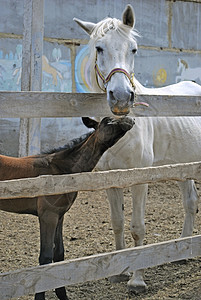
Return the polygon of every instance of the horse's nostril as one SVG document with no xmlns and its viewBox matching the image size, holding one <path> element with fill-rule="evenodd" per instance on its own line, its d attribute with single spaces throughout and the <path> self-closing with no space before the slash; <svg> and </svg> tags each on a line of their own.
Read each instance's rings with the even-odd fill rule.
<svg viewBox="0 0 201 300">
<path fill-rule="evenodd" d="M 109 94 L 110 101 L 114 101 L 115 99 L 113 92 L 114 91 L 110 91 Z"/>
<path fill-rule="evenodd" d="M 130 101 L 131 103 L 134 102 L 134 94 L 133 90 L 130 94 Z"/>
<path fill-rule="evenodd" d="M 109 93 L 111 98 L 113 97 L 114 99 L 113 92 L 114 91 L 110 91 Z"/>
</svg>

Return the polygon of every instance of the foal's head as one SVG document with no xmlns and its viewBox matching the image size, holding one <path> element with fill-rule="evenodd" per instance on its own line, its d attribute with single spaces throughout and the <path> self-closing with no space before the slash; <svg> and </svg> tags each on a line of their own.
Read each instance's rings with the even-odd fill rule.
<svg viewBox="0 0 201 300">
<path fill-rule="evenodd" d="M 84 124 L 88 127 L 91 128 L 95 128 L 96 142 L 103 145 L 107 148 L 109 148 L 113 146 L 119 139 L 125 135 L 125 133 L 131 129 L 135 123 L 133 118 L 128 117 L 124 117 L 117 119 L 112 118 L 110 117 L 106 117 L 99 123 L 92 119 L 83 117 L 82 119 Z"/>
<path fill-rule="evenodd" d="M 134 55 L 137 50 L 137 43 L 135 38 L 137 34 L 134 30 L 135 18 L 133 8 L 129 5 L 128 5 L 122 15 L 122 21 L 116 19 L 108 18 L 96 24 L 89 22 L 85 22 L 78 19 L 74 19 L 90 36 L 90 49 L 91 71 L 91 78 L 93 89 L 98 92 L 103 91 L 107 92 L 107 99 L 112 112 L 117 115 L 124 115 L 128 114 L 134 102 L 134 98 L 135 88 L 133 80 L 134 73 Z"/>
</svg>

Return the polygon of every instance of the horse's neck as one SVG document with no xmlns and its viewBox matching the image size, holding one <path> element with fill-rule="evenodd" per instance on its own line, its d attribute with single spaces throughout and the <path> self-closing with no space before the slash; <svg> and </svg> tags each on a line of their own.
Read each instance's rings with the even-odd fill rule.
<svg viewBox="0 0 201 300">
<path fill-rule="evenodd" d="M 200 85 L 190 81 L 182 81 L 178 83 L 169 85 L 164 87 L 154 88 L 147 88 L 140 84 L 138 80 L 135 77 L 134 82 L 134 83 L 136 87 L 136 93 L 138 94 L 157 95 L 191 95 L 189 96 L 196 95 L 201 95 L 201 87 Z"/>
<path fill-rule="evenodd" d="M 134 83 L 136 88 L 135 91 L 137 94 L 147 94 L 147 90 L 150 90 L 148 89 L 141 84 L 135 77 L 134 79 Z"/>
<path fill-rule="evenodd" d="M 147 94 L 145 95 L 157 94 L 158 91 L 159 93 L 159 90 L 155 88 L 147 88 L 142 85 L 135 77 L 134 79 L 134 83 L 136 88 L 135 91 L 138 94 L 142 94 L 140 95 Z"/>
<path fill-rule="evenodd" d="M 161 91 L 161 88 L 150 88 L 144 87 L 135 77 L 134 79 L 134 83 L 136 88 L 135 91 L 138 94 L 144 95 L 142 94 L 150 95 L 163 93 L 163 88 Z"/>
</svg>

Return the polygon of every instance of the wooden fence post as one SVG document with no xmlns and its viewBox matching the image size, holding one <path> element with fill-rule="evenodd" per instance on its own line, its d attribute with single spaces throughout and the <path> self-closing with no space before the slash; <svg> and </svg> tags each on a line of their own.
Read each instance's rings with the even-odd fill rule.
<svg viewBox="0 0 201 300">
<path fill-rule="evenodd" d="M 44 22 L 44 0 L 24 0 L 24 14 L 23 45 L 22 68 L 22 72 L 21 87 L 22 91 L 40 91 L 42 87 L 42 64 L 43 44 Z M 20 121 L 19 153 L 19 156 L 23 156 L 35 154 L 40 152 L 40 138 L 41 118 L 28 118 L 30 119 L 21 118 Z"/>
</svg>

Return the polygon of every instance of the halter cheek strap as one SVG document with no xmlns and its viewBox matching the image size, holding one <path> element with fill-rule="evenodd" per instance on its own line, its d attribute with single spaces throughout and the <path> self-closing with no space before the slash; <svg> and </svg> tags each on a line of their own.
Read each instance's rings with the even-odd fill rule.
<svg viewBox="0 0 201 300">
<path fill-rule="evenodd" d="M 95 67 L 96 81 L 99 88 L 105 92 L 106 92 L 106 88 L 105 87 L 103 88 L 101 87 L 98 80 L 98 75 L 102 81 L 104 85 L 105 86 L 110 80 L 112 76 L 116 73 L 123 73 L 128 78 L 130 82 L 132 87 L 135 88 L 134 79 L 134 73 L 133 73 L 130 75 L 125 69 L 119 68 L 115 68 L 110 72 L 106 78 L 103 75 L 98 67 L 97 63 L 95 63 Z"/>
</svg>

